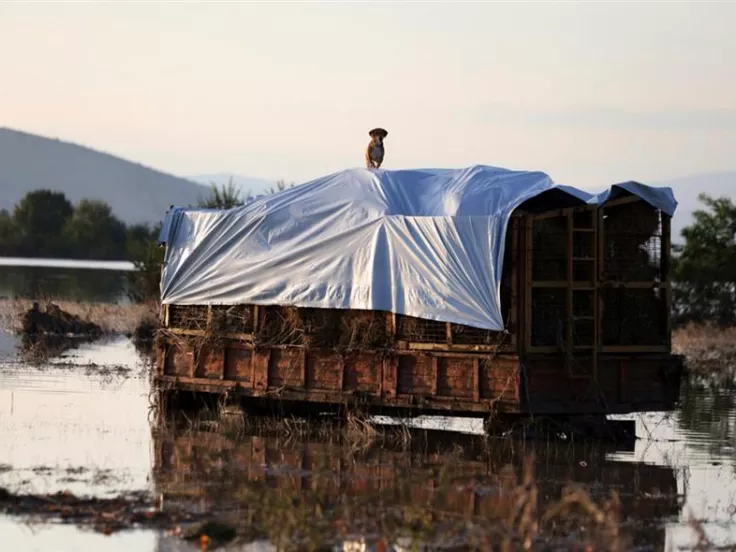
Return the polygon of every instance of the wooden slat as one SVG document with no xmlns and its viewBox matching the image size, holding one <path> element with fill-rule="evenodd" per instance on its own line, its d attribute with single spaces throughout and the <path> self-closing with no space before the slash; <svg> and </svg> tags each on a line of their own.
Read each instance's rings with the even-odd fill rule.
<svg viewBox="0 0 736 552">
<path fill-rule="evenodd" d="M 662 267 L 662 279 L 665 284 L 665 307 L 666 311 L 665 315 L 666 325 L 665 327 L 668 350 L 671 350 L 672 342 L 672 306 L 671 271 L 671 218 L 667 215 L 661 212 L 662 222 L 661 259 Z"/>
<path fill-rule="evenodd" d="M 526 213 L 527 217 L 534 220 L 540 220 L 565 216 L 578 212 L 582 212 L 594 210 L 596 208 L 589 205 L 580 205 L 578 206 L 554 209 L 540 213 Z"/>
<path fill-rule="evenodd" d="M 572 375 L 572 352 L 574 331 L 573 308 L 573 292 L 574 262 L 573 258 L 574 246 L 573 220 L 572 213 L 568 213 L 567 218 L 567 280 L 566 303 L 566 316 L 567 320 L 566 324 L 565 341 L 565 362 L 567 369 L 568 375 Z"/>
<path fill-rule="evenodd" d="M 525 349 L 530 349 L 531 344 L 532 307 L 531 309 L 532 286 L 533 270 L 532 272 L 533 258 L 533 222 L 531 218 L 527 218 L 524 222 L 525 226 L 525 283 L 525 314 L 524 319 Z"/>
<path fill-rule="evenodd" d="M 383 370 L 382 393 L 384 397 L 395 397 L 396 393 L 397 379 L 397 366 L 398 358 L 392 355 L 384 360 Z"/>
<path fill-rule="evenodd" d="M 473 363 L 473 401 L 479 401 L 480 397 L 480 384 L 479 380 L 480 376 L 480 361 L 476 358 Z"/>
<path fill-rule="evenodd" d="M 598 285 L 599 281 L 599 265 L 602 252 L 598 247 L 598 233 L 600 229 L 599 224 L 601 220 L 599 217 L 599 209 L 593 213 L 593 254 L 594 258 L 593 277 L 593 281 L 595 289 L 593 293 L 593 315 L 594 319 L 593 340 L 593 380 L 598 383 L 598 371 L 599 363 L 598 354 L 601 341 L 600 325 L 602 309 L 600 310 Z"/>
<path fill-rule="evenodd" d="M 209 335 L 209 332 L 205 330 L 188 329 L 176 328 L 169 328 L 166 330 L 172 334 L 183 336 L 202 337 Z M 254 335 L 249 333 L 230 333 L 225 332 L 221 333 L 218 333 L 218 336 L 228 339 L 238 341 L 253 342 L 254 338 Z"/>
<path fill-rule="evenodd" d="M 260 324 L 259 310 L 260 310 L 258 305 L 253 305 L 252 311 L 253 323 L 253 332 L 254 334 L 258 332 Z"/>
<path fill-rule="evenodd" d="M 420 351 L 453 352 L 494 352 L 498 351 L 499 347 L 495 345 L 474 345 L 456 344 L 450 345 L 443 343 L 430 343 L 408 342 L 404 342 L 402 346 L 397 346 L 398 350 L 404 349 Z"/>
<path fill-rule="evenodd" d="M 646 281 L 627 282 L 606 280 L 601 282 L 599 287 L 608 288 L 643 289 L 652 289 L 661 288 L 665 289 L 670 287 L 670 282 Z"/>
<path fill-rule="evenodd" d="M 518 234 L 519 222 L 518 218 L 512 218 L 511 223 L 512 240 L 511 247 L 511 253 L 509 257 L 511 260 L 511 272 L 510 276 L 511 286 L 509 329 L 511 333 L 511 344 L 516 348 L 518 336 L 517 335 L 519 330 L 517 322 L 518 314 L 517 316 L 518 300 L 517 296 L 518 290 L 518 284 L 517 280 L 518 276 L 518 260 L 521 256 L 518 254 L 519 246 L 519 239 Z"/>
<path fill-rule="evenodd" d="M 665 353 L 669 352 L 669 348 L 665 345 L 661 346 L 633 345 L 618 345 L 614 346 L 602 346 L 599 350 L 603 353 Z"/>
<path fill-rule="evenodd" d="M 632 203 L 643 201 L 642 199 L 634 195 L 623 197 L 605 202 L 605 207 L 609 207 L 622 205 Z"/>
<path fill-rule="evenodd" d="M 595 279 L 596 289 L 594 293 L 594 301 L 595 315 L 597 319 L 595 324 L 596 342 L 595 356 L 596 380 L 598 382 L 597 371 L 599 359 L 598 356 L 601 350 L 603 331 L 603 315 L 604 309 L 603 294 L 600 287 L 605 275 L 605 238 L 604 215 L 604 208 L 598 209 L 595 224 L 597 230 L 596 239 L 596 266 Z"/>
<path fill-rule="evenodd" d="M 552 288 L 559 289 L 571 287 L 576 290 L 587 290 L 591 291 L 595 289 L 595 287 L 586 282 L 570 282 L 566 280 L 561 280 L 557 281 L 531 281 L 531 287 L 536 288 Z"/>
<path fill-rule="evenodd" d="M 239 382 L 224 380 L 170 376 L 161 376 L 158 380 L 163 389 L 171 389 L 192 390 L 200 392 L 220 392 L 227 389 L 235 389 L 244 396 L 251 397 L 269 397 L 310 402 L 321 402 L 339 404 L 343 404 L 350 401 L 353 397 L 353 392 L 329 391 L 314 391 L 287 389 L 279 389 L 277 394 L 275 389 L 252 389 L 243 387 Z M 423 397 L 423 409 L 433 409 L 458 415 L 469 413 L 487 413 L 495 401 L 488 399 L 481 399 L 477 401 L 460 399 L 456 397 Z M 406 395 L 393 398 L 384 397 L 379 403 L 384 406 L 407 408 L 417 408 L 416 400 L 414 395 Z M 519 405 L 504 401 L 502 405 L 503 411 L 512 412 L 518 412 Z"/>
</svg>

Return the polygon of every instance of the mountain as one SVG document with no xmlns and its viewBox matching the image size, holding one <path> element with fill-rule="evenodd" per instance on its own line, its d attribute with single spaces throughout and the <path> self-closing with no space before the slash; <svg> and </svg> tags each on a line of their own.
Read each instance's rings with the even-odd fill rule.
<svg viewBox="0 0 736 552">
<path fill-rule="evenodd" d="M 702 203 L 698 200 L 698 196 L 701 192 L 714 197 L 721 197 L 726 196 L 736 200 L 736 171 L 725 171 L 727 172 L 709 173 L 689 176 L 661 182 L 652 183 L 653 186 L 667 186 L 672 188 L 678 204 L 672 223 L 672 241 L 679 244 L 683 241 L 680 235 L 681 230 L 692 222 L 692 212 L 703 207 Z"/>
<path fill-rule="evenodd" d="M 231 179 L 233 184 L 241 193 L 242 198 L 250 195 L 257 195 L 264 192 L 271 187 L 275 187 L 276 182 L 267 179 L 247 177 L 241 175 L 226 173 L 216 173 L 214 174 L 205 174 L 190 176 L 189 179 L 207 186 L 214 184 L 218 186 L 227 185 Z"/>
<path fill-rule="evenodd" d="M 62 191 L 73 204 L 86 197 L 106 201 L 112 208 L 114 214 L 127 224 L 142 223 L 155 223 L 162 220 L 171 204 L 183 205 L 194 204 L 199 198 L 207 193 L 207 189 L 198 183 L 140 165 L 109 154 L 71 143 L 0 127 L 0 209 L 11 209 L 28 192 L 42 188 Z"/>
</svg>

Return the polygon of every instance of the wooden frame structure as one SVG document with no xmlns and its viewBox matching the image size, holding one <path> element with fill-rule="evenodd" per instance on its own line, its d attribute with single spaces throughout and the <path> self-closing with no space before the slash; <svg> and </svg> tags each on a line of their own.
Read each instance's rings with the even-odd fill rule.
<svg viewBox="0 0 736 552">
<path fill-rule="evenodd" d="M 381 312 L 307 309 L 273 306 L 163 306 L 165 332 L 158 348 L 157 382 L 163 389 L 236 395 L 246 399 L 276 400 L 323 405 L 359 404 L 369 410 L 403 409 L 417 414 L 436 413 L 476 416 L 496 414 L 547 415 L 605 414 L 674 409 L 679 393 L 682 359 L 671 354 L 669 314 L 671 298 L 669 217 L 632 195 L 612 199 L 603 206 L 581 205 L 550 207 L 523 206 L 514 213 L 508 226 L 501 294 L 507 332 L 495 332 Z"/>
</svg>

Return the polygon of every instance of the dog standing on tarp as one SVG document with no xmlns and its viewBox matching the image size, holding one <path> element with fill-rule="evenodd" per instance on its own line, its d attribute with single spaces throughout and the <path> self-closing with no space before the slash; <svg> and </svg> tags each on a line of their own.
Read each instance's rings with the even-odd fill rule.
<svg viewBox="0 0 736 552">
<path fill-rule="evenodd" d="M 383 141 L 387 135 L 387 131 L 381 128 L 374 128 L 369 133 L 371 139 L 366 150 L 365 157 L 367 168 L 380 168 L 384 158 L 384 153 L 385 153 Z"/>
</svg>

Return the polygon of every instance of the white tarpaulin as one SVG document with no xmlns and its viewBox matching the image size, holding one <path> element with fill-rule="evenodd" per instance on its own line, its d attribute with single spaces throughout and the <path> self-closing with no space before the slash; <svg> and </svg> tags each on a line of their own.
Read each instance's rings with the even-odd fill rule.
<svg viewBox="0 0 736 552">
<path fill-rule="evenodd" d="M 542 172 L 513 171 L 485 166 L 473 166 L 466 169 L 396 170 L 350 169 L 318 179 L 274 195 L 258 198 L 231 210 L 175 209 L 166 217 L 161 239 L 168 244 L 161 284 L 163 304 L 235 304 L 290 305 L 300 307 L 379 310 L 493 330 L 504 330 L 499 293 L 506 229 L 512 211 L 523 202 L 556 185 Z M 596 202 L 602 196 L 576 195 L 581 202 Z M 648 187 L 656 201 L 662 197 Z"/>
</svg>

